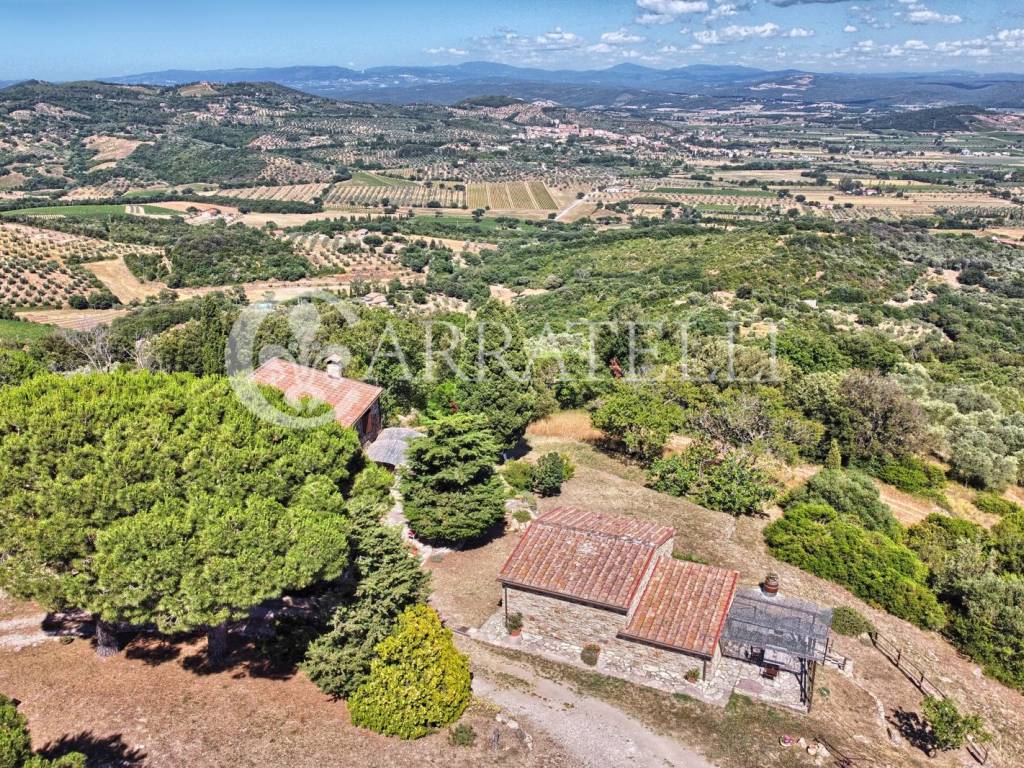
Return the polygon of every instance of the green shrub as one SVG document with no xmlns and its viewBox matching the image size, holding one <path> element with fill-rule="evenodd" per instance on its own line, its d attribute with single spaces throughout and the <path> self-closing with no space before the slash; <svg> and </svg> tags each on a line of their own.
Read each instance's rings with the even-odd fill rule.
<svg viewBox="0 0 1024 768">
<path fill-rule="evenodd" d="M 907 530 L 905 542 L 936 575 L 944 569 L 949 556 L 961 542 L 968 541 L 978 543 L 982 548 L 989 547 L 990 537 L 986 530 L 973 522 L 941 514 L 933 513 Z"/>
<path fill-rule="evenodd" d="M 457 413 L 437 420 L 430 425 L 427 437 L 411 441 L 401 486 L 404 499 L 404 509 L 409 526 L 418 538 L 431 543 L 456 544 L 480 538 L 505 518 L 505 489 L 495 473 L 493 465 L 498 449 L 483 417 L 475 414 Z"/>
<path fill-rule="evenodd" d="M 522 629 L 523 625 L 523 616 L 519 611 L 506 615 L 505 622 L 506 629 L 510 634 L 516 632 Z"/>
<path fill-rule="evenodd" d="M 992 528 L 993 549 L 996 553 L 999 568 L 1007 573 L 1024 576 L 1024 511 L 1005 515 L 1001 521 Z"/>
<path fill-rule="evenodd" d="M 550 452 L 540 457 L 533 472 L 533 490 L 542 497 L 554 496 L 560 493 L 562 484 L 573 476 L 575 468 L 569 458 L 556 452 Z"/>
<path fill-rule="evenodd" d="M 476 741 L 476 733 L 472 726 L 463 723 L 459 723 L 449 729 L 448 740 L 451 745 L 468 747 L 473 745 Z"/>
<path fill-rule="evenodd" d="M 648 389 L 620 385 L 615 391 L 602 399 L 598 408 L 592 413 L 591 420 L 594 427 L 604 433 L 608 440 L 618 445 L 628 454 L 643 461 L 651 461 L 660 455 L 670 433 L 682 427 L 685 422 L 684 411 L 677 405 L 666 401 Z"/>
<path fill-rule="evenodd" d="M 910 455 L 897 459 L 893 458 L 879 459 L 867 466 L 869 472 L 881 480 L 905 492 L 933 499 L 941 498 L 946 484 L 945 474 L 941 467 L 926 462 L 915 456 Z"/>
<path fill-rule="evenodd" d="M 809 572 L 847 587 L 857 596 L 923 628 L 938 629 L 945 625 L 945 613 L 936 596 L 924 583 L 929 571 L 911 550 L 878 532 L 866 530 L 826 504 L 804 502 L 789 506 L 783 517 L 769 525 L 764 532 L 766 542 L 776 557 Z"/>
<path fill-rule="evenodd" d="M 507 483 L 516 491 L 521 492 L 529 490 L 533 487 L 534 477 L 534 468 L 529 462 L 522 460 L 514 460 L 506 463 L 502 469 L 502 473 Z"/>
<path fill-rule="evenodd" d="M 0 693 L 0 768 L 86 768 L 86 758 L 81 753 L 73 752 L 51 760 L 32 753 L 30 736 L 26 718 L 17 709 L 13 701 Z"/>
<path fill-rule="evenodd" d="M 533 516 L 529 510 L 520 508 L 513 513 L 513 519 L 520 523 L 524 524 L 530 522 L 533 518 Z"/>
<path fill-rule="evenodd" d="M 838 606 L 833 613 L 832 630 L 842 635 L 854 637 L 874 632 L 874 625 L 865 616 L 855 609 L 845 606 Z"/>
<path fill-rule="evenodd" d="M 937 749 L 944 751 L 959 749 L 964 743 L 968 735 L 974 736 L 982 740 L 987 740 L 988 736 L 984 731 L 981 718 L 976 715 L 962 715 L 951 699 L 943 699 L 927 696 L 922 703 L 923 715 L 931 730 L 931 737 Z"/>
<path fill-rule="evenodd" d="M 655 489 L 676 496 L 684 496 L 708 508 L 736 515 L 760 513 L 764 503 L 774 498 L 776 491 L 775 482 L 735 450 L 721 457 L 711 445 L 703 442 L 693 445 L 681 454 L 655 461 L 648 474 L 648 484 Z"/>
<path fill-rule="evenodd" d="M 951 618 L 947 633 L 959 649 L 981 664 L 986 674 L 1024 692 L 1024 614 L 1024 578 L 1010 574 L 999 574 L 991 570 L 981 573 L 969 573 L 960 577 L 946 590 L 951 606 Z"/>
<path fill-rule="evenodd" d="M 878 491 L 869 477 L 862 472 L 825 469 L 817 473 L 804 485 L 794 490 L 783 502 L 784 507 L 807 502 L 826 504 L 841 514 L 854 520 L 867 529 L 883 533 L 896 542 L 902 538 L 902 528 L 888 507 L 882 502 Z"/>
<path fill-rule="evenodd" d="M 0 386 L 14 385 L 19 384 L 37 374 L 43 372 L 44 368 L 33 358 L 21 350 L 0 350 Z"/>
<path fill-rule="evenodd" d="M 1024 512 L 1024 507 L 1014 501 L 1007 499 L 993 492 L 982 492 L 975 495 L 973 502 L 974 506 L 983 512 L 990 514 L 1002 516 Z"/>
<path fill-rule="evenodd" d="M 580 657 L 584 664 L 591 666 L 596 666 L 601 649 L 597 644 L 586 644 L 581 650 Z"/>
<path fill-rule="evenodd" d="M 407 608 L 399 618 L 393 633 L 378 645 L 368 678 L 350 698 L 348 705 L 353 723 L 386 735 L 394 735 L 405 739 L 418 738 L 456 721 L 469 705 L 471 680 L 468 659 L 455 648 L 450 630 L 443 627 L 437 614 L 432 608 L 420 605 Z"/>
</svg>

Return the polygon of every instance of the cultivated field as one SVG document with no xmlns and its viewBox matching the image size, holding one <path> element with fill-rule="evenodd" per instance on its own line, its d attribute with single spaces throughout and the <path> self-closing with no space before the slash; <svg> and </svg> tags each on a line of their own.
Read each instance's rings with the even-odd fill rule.
<svg viewBox="0 0 1024 768">
<path fill-rule="evenodd" d="M 322 196 L 329 185 L 325 183 L 313 183 L 309 184 L 274 186 L 263 186 L 234 189 L 221 189 L 211 193 L 221 197 L 226 197 L 253 200 L 291 201 L 309 203 Z"/>
<path fill-rule="evenodd" d="M 498 210 L 557 210 L 558 207 L 545 184 L 540 181 L 520 182 L 469 184 L 467 192 L 468 204 L 470 208 L 488 208 Z"/>
<path fill-rule="evenodd" d="M 156 296 L 165 286 L 158 282 L 145 283 L 139 280 L 128 268 L 122 257 L 114 259 L 90 262 L 84 266 L 94 275 L 123 303 L 128 303 L 134 300 L 142 301 L 151 296 Z"/>
<path fill-rule="evenodd" d="M 380 184 L 361 186 L 345 183 L 336 185 L 326 194 L 325 203 L 328 207 L 352 207 L 386 205 L 405 207 L 425 207 L 432 202 L 446 208 L 460 207 L 466 203 L 466 192 L 449 187 L 434 186 L 429 188 L 425 186 L 409 184 L 386 185 Z"/>
<path fill-rule="evenodd" d="M 72 295 L 84 296 L 102 284 L 94 273 L 82 267 L 80 263 L 107 260 L 123 261 L 123 255 L 153 250 L 149 247 L 120 244 L 9 223 L 0 223 L 0 304 L 23 307 L 34 306 L 64 306 Z"/>
</svg>

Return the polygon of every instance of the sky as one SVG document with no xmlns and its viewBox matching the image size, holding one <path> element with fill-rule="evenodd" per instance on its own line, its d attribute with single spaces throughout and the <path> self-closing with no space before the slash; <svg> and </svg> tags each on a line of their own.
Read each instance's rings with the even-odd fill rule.
<svg viewBox="0 0 1024 768">
<path fill-rule="evenodd" d="M 602 68 L 626 62 L 662 68 L 699 64 L 736 64 L 770 69 L 799 68 L 815 71 L 885 72 L 960 69 L 988 72 L 1024 71 L 1024 0 L 380 0 L 376 2 L 293 0 L 176 0 L 170 3 L 130 0 L 0 0 L 0 80 L 31 78 L 61 80 L 135 74 L 166 69 L 198 69 L 316 65 L 337 65 L 360 69 L 383 65 L 430 65 L 482 60 L 548 68 Z"/>
</svg>

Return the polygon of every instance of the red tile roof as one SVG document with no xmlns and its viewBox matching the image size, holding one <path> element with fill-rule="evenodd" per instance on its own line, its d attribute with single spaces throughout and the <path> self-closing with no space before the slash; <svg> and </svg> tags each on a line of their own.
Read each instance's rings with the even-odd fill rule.
<svg viewBox="0 0 1024 768">
<path fill-rule="evenodd" d="M 660 558 L 634 612 L 625 628 L 619 633 L 620 637 L 649 643 L 710 658 L 714 653 L 736 589 L 739 572 L 664 557 Z"/>
<path fill-rule="evenodd" d="M 545 514 L 532 523 L 500 572 L 499 579 L 503 584 L 543 592 L 624 612 L 628 610 L 637 589 L 658 547 L 674 538 L 674 529 L 635 519 L 581 511 L 573 508 L 561 508 Z"/>
<path fill-rule="evenodd" d="M 273 357 L 254 372 L 252 378 L 257 383 L 273 387 L 284 393 L 289 400 L 297 401 L 304 397 L 328 404 L 333 408 L 337 422 L 352 428 L 383 391 L 381 388 L 348 378 L 335 378 L 325 372 Z"/>
</svg>

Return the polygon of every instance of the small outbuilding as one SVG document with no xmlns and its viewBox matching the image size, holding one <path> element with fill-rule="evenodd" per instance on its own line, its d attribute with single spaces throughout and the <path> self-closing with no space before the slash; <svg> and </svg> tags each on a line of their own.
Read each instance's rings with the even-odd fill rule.
<svg viewBox="0 0 1024 768">
<path fill-rule="evenodd" d="M 370 459 L 379 464 L 394 469 L 404 465 L 409 444 L 412 440 L 423 437 L 423 433 L 413 429 L 401 427 L 390 427 L 382 430 L 374 441 L 366 448 L 366 452 Z"/>
<path fill-rule="evenodd" d="M 305 398 L 324 403 L 330 406 L 338 423 L 356 430 L 363 445 L 373 442 L 381 432 L 382 421 L 380 398 L 383 390 L 379 387 L 341 376 L 337 365 L 329 365 L 327 372 L 278 358 L 272 358 L 264 362 L 251 376 L 256 383 L 272 387 L 282 392 L 288 400 L 295 402 Z"/>
</svg>

